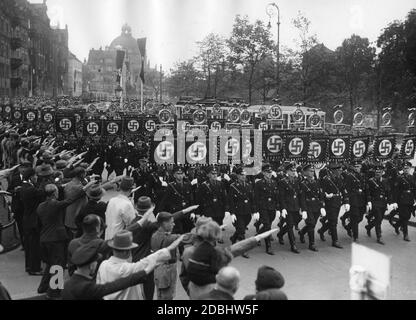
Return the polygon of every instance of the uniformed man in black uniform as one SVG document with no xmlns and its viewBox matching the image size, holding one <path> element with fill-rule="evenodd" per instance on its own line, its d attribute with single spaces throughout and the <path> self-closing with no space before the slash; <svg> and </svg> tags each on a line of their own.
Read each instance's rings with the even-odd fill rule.
<svg viewBox="0 0 416 320">
<path fill-rule="evenodd" d="M 109 166 L 108 171 L 108 175 L 110 175 L 114 170 L 116 174 L 116 176 L 124 175 L 123 174 L 124 170 L 128 161 L 127 156 L 128 156 L 127 151 L 127 149 L 125 145 L 124 146 L 120 137 L 116 137 L 114 142 L 112 146 L 109 147 L 108 154 L 108 164 Z"/>
<path fill-rule="evenodd" d="M 161 182 L 156 179 L 156 182 L 152 174 L 151 169 L 148 165 L 148 159 L 144 156 L 139 156 L 138 162 L 138 166 L 133 169 L 131 175 L 135 182 L 136 187 L 142 187 L 134 193 L 134 200 L 137 201 L 140 197 L 145 196 L 150 198 L 155 199 L 153 192 L 153 184 Z"/>
<path fill-rule="evenodd" d="M 169 183 L 166 189 L 165 194 L 160 203 L 160 208 L 158 208 L 157 212 L 166 211 L 171 213 L 180 211 L 194 204 L 194 200 L 191 183 L 184 181 L 185 174 L 181 166 L 175 166 L 173 170 L 173 174 L 175 181 Z M 189 217 L 184 217 L 184 218 L 175 222 L 175 227 L 173 232 L 180 234 L 189 233 L 193 229 L 194 225 Z"/>
<path fill-rule="evenodd" d="M 285 166 L 286 177 L 281 180 L 279 187 L 279 193 L 281 204 L 281 210 L 282 217 L 286 219 L 286 223 L 281 229 L 278 234 L 279 242 L 282 243 L 284 234 L 288 233 L 288 235 L 291 247 L 291 251 L 294 253 L 300 253 L 295 244 L 294 227 L 300 220 L 300 202 L 299 198 L 300 194 L 300 187 L 299 180 L 297 177 L 297 172 L 295 163 L 290 163 Z"/>
<path fill-rule="evenodd" d="M 409 162 L 405 162 L 403 170 L 403 175 L 398 177 L 396 181 L 394 191 L 394 195 L 395 203 L 397 203 L 399 214 L 399 221 L 393 225 L 395 229 L 397 234 L 399 233 L 399 228 L 401 228 L 403 235 L 405 241 L 410 241 L 408 234 L 408 223 L 411 217 L 411 214 L 415 215 L 414 210 L 415 210 L 416 190 L 416 185 L 414 177 L 410 172 L 413 165 Z"/>
<path fill-rule="evenodd" d="M 106 160 L 106 154 L 107 148 L 100 140 L 100 135 L 99 137 L 98 135 L 93 137 L 93 142 L 92 144 L 88 146 L 88 152 L 85 157 L 85 160 L 89 163 L 93 163 L 94 159 L 99 158 L 96 162 L 94 166 L 92 168 L 92 173 L 101 176 L 103 172 L 104 168 L 104 163 Z"/>
<path fill-rule="evenodd" d="M 346 174 L 345 179 L 345 187 L 347 191 L 349 199 L 350 209 L 350 222 L 347 226 L 347 230 L 351 230 L 348 234 L 353 237 L 353 241 L 356 242 L 358 239 L 358 228 L 359 224 L 363 219 L 365 213 L 370 209 L 367 200 L 367 185 L 365 179 L 365 177 L 361 174 L 362 164 L 360 160 L 355 160 L 353 163 L 354 172 L 352 171 Z"/>
<path fill-rule="evenodd" d="M 237 180 L 231 184 L 228 196 L 228 207 L 231 214 L 232 220 L 236 230 L 232 237 L 230 239 L 233 244 L 237 242 L 245 239 L 245 234 L 246 228 L 249 224 L 256 209 L 254 201 L 254 195 L 253 188 L 250 184 L 246 182 L 246 174 L 243 167 L 239 166 L 234 168 L 234 173 L 236 174 Z M 243 257 L 248 258 L 248 254 L 244 254 Z"/>
<path fill-rule="evenodd" d="M 367 194 L 368 198 L 368 202 L 371 208 L 371 214 L 373 218 L 369 222 L 365 227 L 367 231 L 368 236 L 371 237 L 371 229 L 374 227 L 376 231 L 377 241 L 380 244 L 384 245 L 384 241 L 382 240 L 382 236 L 381 225 L 383 220 L 384 214 L 387 209 L 388 204 L 392 204 L 392 191 L 389 184 L 388 180 L 385 178 L 383 178 L 383 172 L 384 166 L 380 163 L 374 165 L 375 171 L 375 177 L 369 179 L 368 184 L 368 192 Z"/>
<path fill-rule="evenodd" d="M 306 225 L 299 231 L 300 240 L 303 244 L 305 241 L 304 237 L 307 232 L 309 240 L 309 249 L 312 251 L 319 251 L 315 246 L 315 227 L 320 215 L 326 216 L 324 197 L 320 184 L 315 178 L 314 171 L 314 166 L 308 164 L 303 167 L 303 172 L 304 178 L 300 185 L 301 191 L 300 196 L 300 200 L 302 215 L 306 212 L 307 217 L 305 221 Z"/>
<path fill-rule="evenodd" d="M 258 233 L 263 233 L 267 231 L 271 230 L 271 226 L 276 217 L 276 213 L 280 216 L 279 200 L 278 193 L 278 186 L 276 181 L 272 179 L 272 170 L 270 164 L 264 164 L 262 167 L 262 179 L 256 182 L 254 190 L 254 196 L 256 207 L 256 212 L 259 212 L 260 218 L 259 220 L 261 227 Z M 271 247 L 271 237 L 265 239 L 266 249 L 266 253 L 270 255 L 275 255 Z"/>
<path fill-rule="evenodd" d="M 206 217 L 211 217 L 215 221 L 221 226 L 225 215 L 227 202 L 227 197 L 225 187 L 222 182 L 223 181 L 218 181 L 218 171 L 214 166 L 210 166 L 207 170 L 207 175 L 208 179 L 200 184 L 197 190 L 196 195 L 196 201 L 200 206 L 200 214 Z"/>
<path fill-rule="evenodd" d="M 345 204 L 347 213 L 349 210 L 348 195 L 341 175 L 342 169 L 341 165 L 333 162 L 329 167 L 331 171 L 322 179 L 322 188 L 325 198 L 325 208 L 327 216 L 327 222 L 318 231 L 322 241 L 325 241 L 324 233 L 329 230 L 331 231 L 332 242 L 332 246 L 336 248 L 342 249 L 342 246 L 338 243 L 337 227 L 338 219 L 341 205 Z"/>
</svg>

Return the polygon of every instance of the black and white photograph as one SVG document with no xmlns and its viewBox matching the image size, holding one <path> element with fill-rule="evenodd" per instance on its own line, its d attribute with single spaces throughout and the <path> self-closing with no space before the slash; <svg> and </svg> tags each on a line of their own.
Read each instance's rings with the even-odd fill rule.
<svg viewBox="0 0 416 320">
<path fill-rule="evenodd" d="M 416 47 L 416 2 L 410 0 L 0 0 L 0 300 L 139 300 L 150 305 L 149 319 L 164 315 L 176 318 L 221 317 L 242 315 L 254 318 L 265 311 L 266 300 L 328 301 L 387 300 L 416 300 Z"/>
</svg>

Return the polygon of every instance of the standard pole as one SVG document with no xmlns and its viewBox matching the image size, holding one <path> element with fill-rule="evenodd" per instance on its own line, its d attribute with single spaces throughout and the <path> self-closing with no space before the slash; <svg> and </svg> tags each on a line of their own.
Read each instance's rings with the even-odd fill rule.
<svg viewBox="0 0 416 320">
<path fill-rule="evenodd" d="M 144 107 L 143 104 L 143 82 L 141 79 L 141 111 L 143 112 Z"/>
<path fill-rule="evenodd" d="M 278 30 L 277 41 L 277 72 L 276 76 L 277 84 L 277 94 L 279 94 L 280 88 L 280 10 L 276 5 L 278 12 L 278 19 L 277 26 Z"/>
<path fill-rule="evenodd" d="M 160 65 L 160 99 L 159 97 L 160 103 L 164 102 L 162 100 L 162 65 Z"/>
</svg>

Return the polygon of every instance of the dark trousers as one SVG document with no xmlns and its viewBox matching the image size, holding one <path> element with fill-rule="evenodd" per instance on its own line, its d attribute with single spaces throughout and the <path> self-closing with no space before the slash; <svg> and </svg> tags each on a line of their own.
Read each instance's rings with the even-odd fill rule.
<svg viewBox="0 0 416 320">
<path fill-rule="evenodd" d="M 287 215 L 285 219 L 285 224 L 281 229 L 278 234 L 278 237 L 283 237 L 287 232 L 291 247 L 295 246 L 295 239 L 294 232 L 293 230 L 295 225 L 296 225 L 300 222 L 301 218 L 301 217 L 297 211 L 288 211 Z"/>
<path fill-rule="evenodd" d="M 308 216 L 305 222 L 307 224 L 301 229 L 300 233 L 303 235 L 307 233 L 308 234 L 309 242 L 310 246 L 315 244 L 315 227 L 319 218 L 320 214 L 320 212 L 311 212 L 311 214 L 308 210 Z"/>
<path fill-rule="evenodd" d="M 274 210 L 260 210 L 259 214 L 260 214 L 259 224 L 262 226 L 259 231 L 259 234 L 263 233 L 267 231 L 271 230 L 271 226 L 276 216 L 276 211 Z M 266 247 L 270 247 L 271 240 L 269 235 L 269 237 L 265 239 Z"/>
<path fill-rule="evenodd" d="M 252 217 L 251 215 L 236 215 L 237 219 L 235 223 L 235 232 L 231 238 L 238 242 L 245 239 L 245 232 L 247 227 L 251 221 Z"/>
<path fill-rule="evenodd" d="M 61 266 L 63 269 L 65 265 L 65 253 L 66 241 L 59 241 L 55 242 L 41 242 L 41 250 L 42 260 L 46 263 L 46 267 L 38 289 L 44 291 L 46 288 L 48 296 L 58 298 L 60 297 L 61 291 L 60 289 L 51 289 L 49 283 L 51 278 L 50 269 L 51 267 L 56 265 Z"/>
<path fill-rule="evenodd" d="M 144 295 L 146 300 L 153 300 L 155 289 L 154 276 L 154 272 L 152 272 L 147 275 L 145 280 L 143 283 L 143 289 Z"/>
<path fill-rule="evenodd" d="M 92 173 L 95 174 L 99 175 L 101 177 L 102 174 L 104 169 L 104 163 L 97 163 L 93 166 L 92 171 Z"/>
<path fill-rule="evenodd" d="M 377 239 L 380 239 L 382 234 L 381 228 L 382 220 L 383 222 L 384 213 L 386 209 L 385 207 L 380 207 L 374 206 L 371 211 L 371 215 L 373 218 L 369 221 L 368 226 L 368 228 L 371 230 L 374 226 L 376 233 Z"/>
<path fill-rule="evenodd" d="M 25 234 L 23 227 L 23 217 L 19 214 L 15 214 L 14 218 L 15 218 L 16 223 L 19 234 L 20 240 L 22 244 L 24 250 L 25 249 L 25 245 L 24 232 Z"/>
<path fill-rule="evenodd" d="M 350 222 L 347 228 L 351 229 L 352 233 L 353 239 L 358 239 L 358 228 L 359 224 L 363 219 L 366 209 L 365 205 L 364 207 L 351 206 L 350 211 Z"/>
<path fill-rule="evenodd" d="M 25 265 L 26 271 L 31 272 L 41 272 L 41 258 L 40 237 L 40 233 L 38 229 L 28 229 L 30 230 L 25 230 L 24 235 L 25 244 L 24 242 L 25 254 Z"/>
<path fill-rule="evenodd" d="M 397 223 L 402 229 L 404 237 L 408 235 L 408 223 L 411 217 L 412 209 L 413 211 L 413 206 L 411 205 L 405 205 L 399 204 L 398 208 L 399 214 L 399 220 Z"/>
<path fill-rule="evenodd" d="M 332 241 L 334 243 L 338 241 L 337 230 L 337 226 L 339 214 L 339 208 L 332 208 L 331 207 L 326 209 L 327 216 L 326 214 L 327 219 L 324 223 L 321 229 L 322 234 L 328 230 L 330 230 Z"/>
</svg>

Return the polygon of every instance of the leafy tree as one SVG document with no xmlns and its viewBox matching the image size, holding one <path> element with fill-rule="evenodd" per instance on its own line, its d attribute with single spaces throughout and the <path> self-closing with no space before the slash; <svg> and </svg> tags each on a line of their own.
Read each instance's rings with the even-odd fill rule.
<svg viewBox="0 0 416 320">
<path fill-rule="evenodd" d="M 273 40 L 272 42 L 269 29 L 264 25 L 262 21 L 258 20 L 253 24 L 250 24 L 247 16 L 243 17 L 237 14 L 230 39 L 227 41 L 230 51 L 230 55 L 229 59 L 230 63 L 238 67 L 242 68 L 243 72 L 247 74 L 248 97 L 248 101 L 251 105 L 252 101 L 254 75 L 261 61 L 271 54 L 273 49 Z"/>
<path fill-rule="evenodd" d="M 202 76 L 200 72 L 195 68 L 195 60 L 189 60 L 182 62 L 176 64 L 174 69 L 171 70 L 171 74 L 166 80 L 166 84 L 167 90 L 170 96 L 178 98 L 181 96 L 199 96 L 202 88 L 201 84 L 202 80 Z"/>
</svg>

